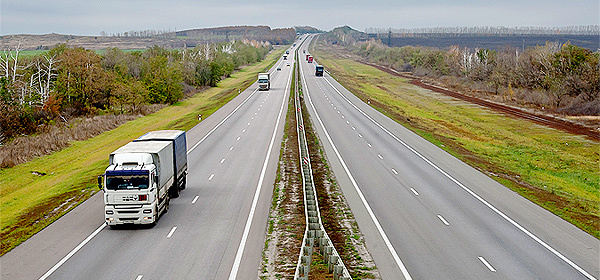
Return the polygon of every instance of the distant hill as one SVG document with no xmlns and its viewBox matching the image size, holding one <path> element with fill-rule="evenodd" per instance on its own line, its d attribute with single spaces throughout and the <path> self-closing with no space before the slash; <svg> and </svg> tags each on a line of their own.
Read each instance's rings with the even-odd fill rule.
<svg viewBox="0 0 600 280">
<path fill-rule="evenodd" d="M 305 34 L 310 33 L 308 34 L 317 33 L 324 33 L 324 31 L 318 29 L 310 26 L 295 26 L 294 28 L 298 34 Z"/>
<path fill-rule="evenodd" d="M 0 36 L 0 50 L 13 49 L 20 44 L 21 49 L 26 50 L 41 50 L 51 48 L 57 44 L 65 43 L 69 45 L 78 46 L 88 49 L 103 49 L 115 47 L 122 49 L 145 49 L 155 45 L 168 48 L 175 48 L 194 47 L 199 44 L 212 43 L 216 43 L 225 41 L 245 39 L 269 42 L 274 45 L 285 44 L 291 44 L 296 36 L 296 31 L 292 28 L 271 29 L 269 26 L 233 26 L 229 27 L 222 27 L 199 29 L 193 29 L 147 36 L 133 36 L 130 34 L 148 34 L 143 32 L 127 32 L 122 34 L 110 36 L 80 36 L 51 33 L 53 34 L 35 35 L 24 34 Z"/>
<path fill-rule="evenodd" d="M 321 36 L 327 42 L 333 44 L 348 45 L 352 45 L 357 42 L 361 41 L 365 41 L 369 40 L 369 34 L 354 29 L 348 26 L 341 26 L 343 27 L 338 27 Z"/>
<path fill-rule="evenodd" d="M 222 27 L 184 30 L 176 32 L 177 37 L 184 37 L 188 39 L 194 39 L 204 41 L 228 41 L 234 39 L 244 39 L 262 41 L 268 41 L 275 45 L 284 44 L 290 44 L 293 42 L 296 35 L 293 28 L 272 29 L 267 26 L 232 26 L 228 27 Z"/>
</svg>

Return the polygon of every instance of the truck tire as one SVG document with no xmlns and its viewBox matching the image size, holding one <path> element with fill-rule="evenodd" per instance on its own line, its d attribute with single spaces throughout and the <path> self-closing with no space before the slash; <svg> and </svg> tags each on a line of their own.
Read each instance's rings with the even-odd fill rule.
<svg viewBox="0 0 600 280">
<path fill-rule="evenodd" d="M 174 185 L 176 186 L 172 186 L 169 190 L 169 195 L 171 198 L 175 198 L 179 197 L 179 189 L 178 185 Z"/>
<path fill-rule="evenodd" d="M 187 177 L 184 177 L 180 186 L 180 190 L 182 190 L 186 188 Z"/>
</svg>

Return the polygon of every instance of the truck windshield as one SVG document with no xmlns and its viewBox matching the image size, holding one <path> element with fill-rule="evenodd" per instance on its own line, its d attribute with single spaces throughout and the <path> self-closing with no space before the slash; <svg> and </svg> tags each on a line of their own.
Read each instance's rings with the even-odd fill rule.
<svg viewBox="0 0 600 280">
<path fill-rule="evenodd" d="M 149 185 L 149 180 L 148 176 L 107 176 L 107 189 L 111 190 L 132 189 L 147 189 Z"/>
<path fill-rule="evenodd" d="M 258 83 L 268 83 L 268 79 L 260 79 L 259 78 Z"/>
</svg>

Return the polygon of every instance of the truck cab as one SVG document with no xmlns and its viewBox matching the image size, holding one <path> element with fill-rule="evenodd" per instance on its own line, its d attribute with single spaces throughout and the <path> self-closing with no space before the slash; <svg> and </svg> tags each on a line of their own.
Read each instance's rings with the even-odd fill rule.
<svg viewBox="0 0 600 280">
<path fill-rule="evenodd" d="M 131 142 L 111 153 L 109 160 L 109 165 L 102 176 L 98 177 L 99 187 L 104 191 L 105 215 L 105 222 L 110 226 L 129 224 L 155 224 L 160 215 L 168 211 L 170 200 L 168 193 L 174 181 L 171 142 Z"/>
<path fill-rule="evenodd" d="M 315 76 L 323 76 L 324 68 L 322 65 L 315 64 Z"/>
<path fill-rule="evenodd" d="M 258 76 L 258 84 L 259 90 L 269 90 L 270 88 L 270 74 L 268 73 L 259 73 Z"/>
</svg>

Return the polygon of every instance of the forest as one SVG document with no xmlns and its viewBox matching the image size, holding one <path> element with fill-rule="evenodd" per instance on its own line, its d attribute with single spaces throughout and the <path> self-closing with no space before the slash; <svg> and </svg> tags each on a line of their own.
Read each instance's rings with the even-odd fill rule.
<svg viewBox="0 0 600 280">
<path fill-rule="evenodd" d="M 346 27 L 337 29 L 325 35 L 323 39 L 329 43 L 342 45 L 366 60 L 393 68 L 399 71 L 409 71 L 418 76 L 432 78 L 442 82 L 448 86 L 499 96 L 503 99 L 526 105 L 571 115 L 600 115 L 600 52 L 587 49 L 569 43 L 561 44 L 554 42 L 548 42 L 544 45 L 522 49 L 509 47 L 499 50 L 453 46 L 447 49 L 440 49 L 432 47 L 418 46 L 389 47 L 374 39 L 365 41 L 365 34 Z"/>
<path fill-rule="evenodd" d="M 242 66 L 262 60 L 272 48 L 271 44 L 248 40 L 200 45 L 194 48 L 180 49 L 168 49 L 157 46 L 141 51 L 129 51 L 113 48 L 100 52 L 59 44 L 48 51 L 37 55 L 21 55 L 18 47 L 12 50 L 5 50 L 0 55 L 0 146 L 17 136 L 34 134 L 44 127 L 59 122 L 65 122 L 74 117 L 113 114 L 141 114 L 144 106 L 154 104 L 172 104 L 183 98 L 185 93 L 196 92 L 199 88 L 216 85 L 221 79 L 227 77 Z"/>
</svg>

